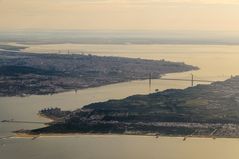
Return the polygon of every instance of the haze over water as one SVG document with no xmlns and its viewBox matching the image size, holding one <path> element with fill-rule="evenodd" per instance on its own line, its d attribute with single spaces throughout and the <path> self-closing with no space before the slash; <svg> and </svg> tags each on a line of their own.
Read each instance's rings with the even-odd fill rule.
<svg viewBox="0 0 239 159">
<path fill-rule="evenodd" d="M 161 137 L 157 139 L 154 137 L 130 136 L 110 135 L 96 136 L 98 135 L 77 135 L 79 136 L 37 138 L 37 140 L 25 139 L 16 139 L 0 140 L 0 158 L 8 159 L 17 158 L 31 158 L 36 159 L 45 158 L 60 159 L 58 158 L 81 159 L 89 158 L 98 159 L 110 159 L 114 158 L 118 159 L 122 158 L 129 159 L 135 158 L 140 159 L 150 158 L 151 159 L 157 158 L 170 159 L 203 159 L 201 158 L 209 159 L 213 158 L 222 159 L 228 158 L 233 159 L 238 159 L 239 155 L 238 149 L 239 143 L 239 139 L 189 139 L 183 142 L 181 138 L 175 138 Z M 72 53 L 89 53 L 104 56 L 117 56 L 159 60 L 163 59 L 171 61 L 179 61 L 200 67 L 198 71 L 170 74 L 166 77 L 175 78 L 186 78 L 190 79 L 190 74 L 193 73 L 196 79 L 215 80 L 224 80 L 228 78 L 232 75 L 239 75 L 239 46 L 235 45 L 225 46 L 227 45 L 88 45 L 66 44 L 59 44 L 55 45 L 33 45 L 24 51 L 41 52 L 57 52 L 61 49 L 61 53 L 67 53 L 67 49 Z M 0 98 L 0 120 L 9 119 L 37 121 L 48 121 L 45 119 L 41 118 L 36 115 L 39 110 L 46 107 L 60 107 L 65 110 L 69 109 L 72 110 L 79 108 L 84 105 L 94 102 L 103 101 L 110 99 L 120 99 L 135 94 L 148 94 L 156 89 L 163 90 L 171 88 L 185 88 L 190 86 L 190 82 L 163 81 L 159 80 L 153 80 L 151 91 L 149 88 L 147 79 L 146 81 L 135 81 L 82 90 L 79 90 L 77 94 L 70 92 L 62 93 L 50 96 L 32 96 L 23 98 L 19 97 L 8 97 Z M 38 127 L 38 125 L 24 124 L 17 125 L 15 124 L 6 124 L 0 123 L 0 136 L 12 135 L 10 132 L 21 128 L 28 129 Z"/>
</svg>

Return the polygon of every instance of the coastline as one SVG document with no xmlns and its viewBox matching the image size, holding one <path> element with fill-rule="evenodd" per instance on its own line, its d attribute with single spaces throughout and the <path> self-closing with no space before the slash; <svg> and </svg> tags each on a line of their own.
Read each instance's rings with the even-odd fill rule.
<svg viewBox="0 0 239 159">
<path fill-rule="evenodd" d="M 236 87 L 239 81 L 239 76 L 235 76 L 223 82 L 216 82 L 210 85 L 200 85 L 182 90 L 168 90 L 148 95 L 137 95 L 118 100 L 111 100 L 104 102 L 90 104 L 85 106 L 81 109 L 73 111 L 71 115 L 61 118 L 63 120 L 58 120 L 56 119 L 54 123 L 48 127 L 31 130 L 16 131 L 16 133 L 33 135 L 58 134 L 97 134 L 104 135 L 109 134 L 132 135 L 155 136 L 156 138 L 160 136 L 179 137 L 190 138 L 188 137 L 219 138 L 239 138 L 239 126 L 237 118 L 234 114 L 230 114 L 232 107 L 236 112 L 237 102 L 232 102 L 232 98 L 221 100 L 221 97 L 224 97 L 233 91 L 235 98 L 239 93 L 237 87 Z M 215 113 L 210 108 L 220 110 L 226 103 L 228 106 L 228 110 L 218 111 L 219 114 L 214 114 L 214 118 L 210 117 L 210 113 Z M 176 109 L 164 109 L 163 109 L 166 102 L 167 106 L 174 105 Z M 227 118 L 222 118 L 221 113 L 232 115 Z M 198 118 L 198 112 L 194 112 L 196 108 L 201 112 Z M 152 116 L 152 112 L 158 112 L 158 114 Z M 181 105 L 177 106 L 179 99 L 181 101 Z M 51 108 L 50 112 L 45 114 L 51 115 Z M 224 88 L 224 92 L 219 91 Z M 52 116 L 44 116 L 48 118 Z M 195 116 L 194 120 L 191 119 Z"/>
<path fill-rule="evenodd" d="M 15 131 L 16 132 L 12 132 L 16 135 L 15 136 L 11 136 L 8 138 L 30 138 L 34 140 L 38 138 L 58 137 L 69 137 L 88 136 L 97 136 L 95 137 L 104 136 L 129 136 L 148 137 L 155 137 L 156 139 L 159 138 L 182 138 L 183 141 L 185 141 L 188 139 L 214 139 L 212 140 L 219 139 L 239 139 L 239 136 L 227 136 L 203 135 L 164 135 L 157 133 L 132 133 L 108 133 L 79 133 L 81 132 L 75 133 L 44 133 L 36 134 L 32 133 L 22 132 L 19 133 Z M 49 122 L 44 124 L 46 125 L 50 124 L 56 121 L 56 120 L 53 119 L 48 117 L 48 116 L 38 113 L 37 115 L 48 120 L 49 120 Z"/>
</svg>

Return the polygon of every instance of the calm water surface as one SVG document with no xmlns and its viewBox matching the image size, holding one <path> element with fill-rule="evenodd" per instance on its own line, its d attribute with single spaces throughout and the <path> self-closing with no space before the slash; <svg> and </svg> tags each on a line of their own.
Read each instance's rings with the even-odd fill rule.
<svg viewBox="0 0 239 159">
<path fill-rule="evenodd" d="M 7 159 L 12 159 L 16 158 L 25 159 L 25 158 L 36 159 L 48 158 L 55 159 L 110 159 L 114 158 L 119 159 L 123 158 L 130 159 L 134 158 L 143 159 L 148 158 L 152 159 L 156 158 L 169 159 L 202 159 L 213 159 L 211 158 L 223 159 L 227 158 L 234 159 L 239 159 L 239 139 L 189 139 L 184 143 L 181 138 L 170 138 L 164 137 L 157 139 L 153 137 L 108 135 L 100 136 L 95 135 L 91 136 L 83 135 L 78 136 L 58 137 L 41 137 L 36 140 L 15 138 L 4 140 L 0 140 L 0 158 Z M 33 45 L 25 51 L 40 52 L 57 52 L 61 49 L 61 53 L 67 53 L 67 49 L 72 53 L 90 53 L 102 56 L 116 56 L 153 59 L 164 59 L 174 61 L 182 61 L 200 67 L 200 71 L 171 74 L 165 76 L 172 78 L 190 78 L 190 74 L 193 73 L 196 79 L 219 80 L 223 80 L 233 75 L 239 74 L 239 46 L 218 46 L 196 45 L 86 45 L 64 44 L 58 45 Z M 82 90 L 76 92 L 69 92 L 48 96 L 12 97 L 8 97 L 0 98 L 0 120 L 9 119 L 33 121 L 48 121 L 36 115 L 39 110 L 50 106 L 55 107 L 60 107 L 65 110 L 74 110 L 92 102 L 105 101 L 111 99 L 120 99 L 135 94 L 148 94 L 156 89 L 163 90 L 170 88 L 185 88 L 190 86 L 190 82 L 182 82 L 153 80 L 151 89 L 149 88 L 147 80 L 143 81 L 135 81 Z M 43 125 L 23 124 L 6 124 L 0 123 L 0 136 L 5 136 L 12 135 L 11 131 L 22 129 L 28 129 L 40 127 Z"/>
</svg>

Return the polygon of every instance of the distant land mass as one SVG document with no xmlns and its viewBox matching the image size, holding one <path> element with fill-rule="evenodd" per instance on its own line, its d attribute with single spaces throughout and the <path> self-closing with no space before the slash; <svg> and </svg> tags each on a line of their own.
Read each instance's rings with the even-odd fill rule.
<svg viewBox="0 0 239 159">
<path fill-rule="evenodd" d="M 47 127 L 23 132 L 31 134 L 74 133 L 90 133 L 106 134 L 110 133 L 117 134 L 150 135 L 180 136 L 213 137 L 239 137 L 239 75 L 223 82 L 215 82 L 209 85 L 199 85 L 182 90 L 180 89 L 171 89 L 160 92 L 147 95 L 136 95 L 120 100 L 110 100 L 106 102 L 94 103 L 72 112 L 66 112 L 58 110 L 60 112 L 58 118 Z M 51 112 L 55 110 L 46 110 L 39 113 L 52 118 L 58 116 Z"/>
<path fill-rule="evenodd" d="M 137 44 L 143 44 L 147 45 L 154 44 L 182 44 L 205 45 L 238 45 L 239 37 L 239 32 L 213 31 L 150 31 L 146 31 L 141 30 L 137 31 L 131 30 L 114 30 L 110 31 L 100 30 L 50 30 L 46 31 L 42 30 L 20 30 L 16 31 L 10 31 L 0 32 L 0 42 L 9 42 L 25 44 L 61 44 L 65 43 L 80 44 L 101 44 L 108 45 Z"/>
<path fill-rule="evenodd" d="M 158 61 L 154 60 L 134 59 L 130 58 L 112 57 L 103 57 L 90 55 L 76 54 L 48 54 L 26 53 L 19 51 L 18 52 L 2 50 L 0 53 L 0 96 L 16 96 L 39 95 L 50 94 L 73 90 L 100 86 L 110 84 L 135 80 L 148 79 L 150 73 L 152 79 L 160 78 L 163 74 L 195 70 L 199 68 L 179 62 L 171 62 L 163 60 Z M 8 46 L 4 46 L 4 48 L 13 50 L 13 49 L 17 50 L 22 48 Z"/>
<path fill-rule="evenodd" d="M 3 50 L 16 51 L 20 51 L 21 49 L 25 49 L 28 47 L 20 46 L 16 46 L 4 44 L 0 44 L 0 49 Z"/>
</svg>

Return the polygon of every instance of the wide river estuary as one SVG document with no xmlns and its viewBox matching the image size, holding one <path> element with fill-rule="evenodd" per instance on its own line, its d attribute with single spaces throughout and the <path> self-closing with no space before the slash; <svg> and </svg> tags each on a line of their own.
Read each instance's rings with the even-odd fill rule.
<svg viewBox="0 0 239 159">
<path fill-rule="evenodd" d="M 156 138 L 152 136 L 135 136 L 113 135 L 70 135 L 66 136 L 60 136 L 42 137 L 32 140 L 29 138 L 12 138 L 0 139 L 0 159 L 239 159 L 239 139 L 216 139 L 190 138 L 185 141 L 181 138 L 163 137 Z M 201 79 L 214 81 L 227 79 L 232 75 L 239 75 L 239 46 L 209 45 L 89 45 L 67 44 L 59 44 L 55 45 L 32 45 L 24 51 L 33 52 L 46 52 L 56 53 L 54 52 L 67 53 L 69 51 L 74 54 L 78 53 L 93 54 L 104 56 L 117 56 L 159 60 L 162 59 L 173 61 L 179 61 L 200 67 L 198 71 L 180 73 L 165 75 L 169 78 L 191 78 L 191 73 L 193 73 L 195 79 Z M 49 121 L 36 115 L 40 109 L 50 107 L 59 107 L 65 110 L 73 110 L 94 102 L 105 101 L 111 99 L 119 99 L 136 94 L 148 94 L 156 89 L 163 90 L 171 88 L 185 88 L 190 86 L 191 82 L 153 80 L 151 88 L 149 88 L 148 81 L 134 81 L 81 90 L 77 92 L 67 92 L 53 95 L 22 97 L 4 97 L 0 98 L 0 120 L 11 119 L 23 121 L 41 121 L 45 122 Z M 0 137 L 12 136 L 12 131 L 22 129 L 31 129 L 44 126 L 39 124 L 20 124 L 0 123 Z"/>
</svg>

